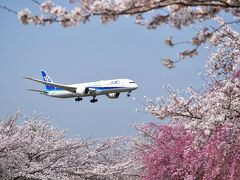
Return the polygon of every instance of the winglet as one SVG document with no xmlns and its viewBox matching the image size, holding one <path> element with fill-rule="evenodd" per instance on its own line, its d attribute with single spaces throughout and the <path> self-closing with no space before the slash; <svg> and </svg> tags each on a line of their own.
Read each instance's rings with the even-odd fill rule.
<svg viewBox="0 0 240 180">
<path fill-rule="evenodd" d="M 31 78 L 29 77 L 23 76 L 21 77 L 27 79 L 31 80 Z"/>
</svg>

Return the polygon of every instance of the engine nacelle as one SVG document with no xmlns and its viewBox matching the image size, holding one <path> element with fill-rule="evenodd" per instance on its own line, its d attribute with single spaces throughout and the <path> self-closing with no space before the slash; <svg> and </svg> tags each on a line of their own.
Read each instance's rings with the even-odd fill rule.
<svg viewBox="0 0 240 180">
<path fill-rule="evenodd" d="M 81 95 L 89 95 L 90 93 L 90 89 L 86 87 L 78 87 L 76 90 L 76 94 Z"/>
<path fill-rule="evenodd" d="M 114 99 L 119 97 L 120 93 L 110 93 L 106 95 L 108 96 L 107 97 L 111 99 Z"/>
</svg>

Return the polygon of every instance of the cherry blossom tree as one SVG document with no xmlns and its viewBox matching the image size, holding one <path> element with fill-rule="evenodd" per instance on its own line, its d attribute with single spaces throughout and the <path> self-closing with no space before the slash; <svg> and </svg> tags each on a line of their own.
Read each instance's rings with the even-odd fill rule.
<svg viewBox="0 0 240 180">
<path fill-rule="evenodd" d="M 144 143 L 138 152 L 137 160 L 143 163 L 143 166 L 141 174 L 142 178 L 147 180 L 156 179 L 240 179 L 240 149 L 239 126 L 237 130 L 233 125 L 228 125 L 218 126 L 211 132 L 212 134 L 206 139 L 204 143 L 199 144 L 199 138 L 203 135 L 198 135 L 199 131 L 189 131 L 178 123 L 174 125 L 161 125 L 151 124 L 147 126 L 142 126 L 140 130 L 145 133 L 149 140 L 149 143 Z"/>
<path fill-rule="evenodd" d="M 217 15 L 224 12 L 229 14 L 234 17 L 233 21 L 228 22 L 225 24 L 239 23 L 240 9 L 239 11 L 240 5 L 238 0 L 223 0 L 219 1 L 207 0 L 134 0 L 68 0 L 69 4 L 63 3 L 57 1 L 51 0 L 40 1 L 36 0 L 28 0 L 30 1 L 39 8 L 39 11 L 32 10 L 29 8 L 17 11 L 5 6 L 0 3 L 0 8 L 8 11 L 17 15 L 20 22 L 24 24 L 44 25 L 49 24 L 58 23 L 64 27 L 74 26 L 86 23 L 91 20 L 92 17 L 99 17 L 102 23 L 105 23 L 115 21 L 122 16 L 134 16 L 136 24 L 142 25 L 150 29 L 155 29 L 162 25 L 166 24 L 178 29 L 185 27 L 214 18 Z M 219 27 L 215 28 L 204 27 L 196 32 L 195 36 L 189 41 L 185 41 L 193 46 L 193 48 L 183 51 L 178 54 L 178 60 L 174 61 L 168 58 L 162 59 L 162 64 L 169 68 L 172 68 L 176 62 L 187 57 L 192 57 L 198 54 L 198 49 L 202 44 L 207 42 L 213 35 L 216 32 L 224 26 L 220 25 Z M 172 36 L 166 39 L 166 44 L 171 47 L 172 47 L 180 42 L 174 44 Z"/>
<path fill-rule="evenodd" d="M 127 179 L 136 179 L 138 176 L 134 168 L 133 162 L 129 154 L 129 142 L 128 138 L 122 137 L 116 137 L 104 140 L 79 139 L 81 138 L 67 139 L 65 136 L 65 131 L 60 131 L 50 126 L 46 119 L 38 115 L 35 115 L 30 118 L 25 118 L 24 123 L 20 126 L 17 121 L 21 118 L 19 113 L 16 113 L 0 121 L 0 179 Z"/>
<path fill-rule="evenodd" d="M 182 91 L 178 90 L 174 91 L 171 87 L 167 88 L 170 93 L 170 97 L 166 100 L 161 97 L 157 98 L 158 105 L 152 103 L 151 99 L 147 98 L 148 105 L 146 107 L 146 111 L 147 111 L 159 119 L 163 119 L 170 118 L 174 121 L 181 121 L 191 128 L 200 128 L 207 131 L 217 124 L 219 124 L 234 120 L 239 116 L 240 109 L 239 84 L 240 79 L 239 72 L 240 58 L 239 41 L 240 35 L 225 24 L 223 29 L 215 34 L 209 41 L 210 45 L 216 48 L 216 52 L 211 54 L 206 63 L 206 74 L 209 79 L 209 83 L 207 83 L 204 92 L 199 92 L 190 87 Z M 224 24 L 223 20 L 220 18 L 215 18 L 220 24 Z"/>
<path fill-rule="evenodd" d="M 126 15 L 131 15 L 136 17 L 136 23 L 140 24 L 144 23 L 149 28 L 156 28 L 162 24 L 170 24 L 177 28 L 179 28 L 193 24 L 197 21 L 202 21 L 213 17 L 221 11 L 229 11 L 233 15 L 238 17 L 240 15 L 239 8 L 240 6 L 238 1 L 231 0 L 215 1 L 205 1 L 199 0 L 195 1 L 191 0 L 187 1 L 183 0 L 116 0 L 69 0 L 69 3 L 75 4 L 73 9 L 70 10 L 60 5 L 56 5 L 53 0 L 49 0 L 42 2 L 35 0 L 30 0 L 40 8 L 42 15 L 32 15 L 30 10 L 26 9 L 23 10 L 18 13 L 20 21 L 24 24 L 31 23 L 43 25 L 46 23 L 51 23 L 55 22 L 59 23 L 65 27 L 68 26 L 73 26 L 82 23 L 86 23 L 92 16 L 99 16 L 104 24 L 109 21 L 115 21 L 119 16 Z M 161 10 L 163 11 L 154 13 L 154 16 L 147 21 L 143 21 L 145 13 L 149 12 L 155 10 Z"/>
<path fill-rule="evenodd" d="M 239 44 L 239 39 L 240 35 L 225 24 L 221 18 L 215 17 L 216 21 L 222 26 L 222 29 L 213 35 L 209 40 L 210 46 L 216 47 L 216 52 L 211 54 L 206 63 L 206 73 L 208 80 L 203 92 L 199 92 L 190 87 L 184 91 L 174 90 L 170 87 L 167 88 L 170 94 L 169 99 L 161 98 L 157 98 L 157 105 L 150 99 L 146 97 L 147 103 L 143 109 L 160 120 L 170 119 L 172 121 L 167 125 L 157 125 L 155 122 L 147 125 L 138 126 L 139 131 L 142 135 L 143 139 L 137 148 L 136 159 L 142 163 L 142 170 L 141 174 L 143 179 L 236 179 L 240 178 L 239 168 L 240 166 L 240 148 L 239 144 L 240 130 L 240 72 L 239 67 L 240 63 Z"/>
</svg>

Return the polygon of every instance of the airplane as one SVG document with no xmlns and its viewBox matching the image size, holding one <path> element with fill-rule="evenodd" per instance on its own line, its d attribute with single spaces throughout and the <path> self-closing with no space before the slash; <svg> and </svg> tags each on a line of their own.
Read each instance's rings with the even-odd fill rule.
<svg viewBox="0 0 240 180">
<path fill-rule="evenodd" d="M 45 85 L 45 90 L 27 89 L 27 90 L 35 92 L 39 92 L 40 94 L 52 97 L 61 98 L 75 98 L 75 101 L 82 101 L 84 96 L 85 97 L 90 96 L 94 97 L 89 102 L 93 103 L 97 102 L 96 96 L 102 95 L 106 95 L 107 97 L 111 99 L 115 99 L 119 97 L 120 93 L 125 92 L 127 92 L 127 96 L 129 97 L 132 91 L 137 89 L 138 85 L 132 80 L 128 79 L 122 79 L 104 80 L 93 82 L 74 84 L 67 85 L 56 83 L 54 83 L 50 77 L 46 72 L 47 71 L 42 70 L 41 72 L 43 80 L 35 79 L 30 77 L 26 77 L 24 76 L 23 78 L 37 82 Z"/>
</svg>

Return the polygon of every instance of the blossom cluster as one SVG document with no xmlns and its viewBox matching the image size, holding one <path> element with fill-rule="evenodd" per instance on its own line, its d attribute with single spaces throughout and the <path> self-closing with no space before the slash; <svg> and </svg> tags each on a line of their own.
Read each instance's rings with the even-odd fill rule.
<svg viewBox="0 0 240 180">
<path fill-rule="evenodd" d="M 214 87 L 212 87 L 203 94 L 196 91 L 190 88 L 181 92 L 186 96 L 181 96 L 178 92 L 170 89 L 171 93 L 166 102 L 163 97 L 158 98 L 158 103 L 157 105 L 150 103 L 146 104 L 145 110 L 157 118 L 162 119 L 171 118 L 172 121 L 180 122 L 184 123 L 186 128 L 191 129 L 201 129 L 207 133 L 217 125 L 228 122 L 232 124 L 236 124 L 240 114 L 240 82 L 238 78 L 227 81 L 223 81 L 211 85 Z"/>
<path fill-rule="evenodd" d="M 68 139 L 65 136 L 65 131 L 60 131 L 49 125 L 45 118 L 38 115 L 36 115 L 31 118 L 26 118 L 23 125 L 18 125 L 19 113 L 16 113 L 0 121 L 0 179 L 67 179 L 110 179 L 129 178 L 136 176 L 131 159 L 128 152 L 128 139 L 125 137 L 116 137 L 104 140 L 90 139 L 85 140 L 80 138 Z"/>
<path fill-rule="evenodd" d="M 217 48 L 216 52 L 212 53 L 206 64 L 206 66 L 207 74 L 215 78 L 227 78 L 231 77 L 238 71 L 240 63 L 240 49 L 239 51 L 240 43 L 240 34 L 235 31 L 228 25 L 226 25 L 222 18 L 218 17 L 215 17 L 215 19 L 220 25 L 221 29 L 215 32 L 211 38 L 209 40 L 210 45 Z"/>
<path fill-rule="evenodd" d="M 138 149 L 139 149 L 136 154 L 136 159 L 142 163 L 142 167 L 141 176 L 143 180 L 168 179 L 186 179 L 190 180 L 197 179 L 240 179 L 240 140 L 239 136 L 240 132 L 234 125 L 228 125 L 218 126 L 213 132 L 207 143 L 196 144 L 196 139 L 198 139 L 199 135 L 197 131 L 189 131 L 179 124 L 171 125 L 157 125 L 152 123 L 152 124 L 146 126 L 142 126 L 140 130 L 144 133 L 149 135 L 149 143 L 144 142 Z"/>
<path fill-rule="evenodd" d="M 18 15 L 20 20 L 23 24 L 30 23 L 39 24 L 43 25 L 47 22 L 55 22 L 59 23 L 65 27 L 68 26 L 74 26 L 80 23 L 84 23 L 92 16 L 100 16 L 103 23 L 113 20 L 116 20 L 117 17 L 123 15 L 132 15 L 136 17 L 136 23 L 141 24 L 144 19 L 142 15 L 153 10 L 164 9 L 163 13 L 155 12 L 153 17 L 143 22 L 148 28 L 155 28 L 162 24 L 169 24 L 177 28 L 181 28 L 183 26 L 188 26 L 198 21 L 202 21 L 211 18 L 219 12 L 222 11 L 227 11 L 231 12 L 235 16 L 240 16 L 239 7 L 239 3 L 233 0 L 215 1 L 189 0 L 191 1 L 177 0 L 164 1 L 158 0 L 90 0 L 86 0 L 78 1 L 72 0 L 68 1 L 72 4 L 75 4 L 75 8 L 71 10 L 68 10 L 64 7 L 55 4 L 53 0 L 48 0 L 42 3 L 35 1 L 39 6 L 42 15 L 33 16 L 29 11 L 26 15 L 26 10 L 20 11 Z M 42 17 L 44 14 L 44 18 Z"/>
<path fill-rule="evenodd" d="M 180 93 L 169 88 L 170 96 L 167 101 L 159 97 L 157 105 L 150 103 L 145 108 L 145 110 L 159 119 L 163 119 L 170 118 L 174 121 L 180 121 L 185 124 L 186 128 L 193 129 L 199 128 L 208 134 L 217 125 L 227 122 L 232 124 L 236 124 L 240 111 L 240 78 L 238 69 L 240 64 L 239 59 L 240 59 L 239 48 L 240 37 L 238 33 L 231 29 L 229 26 L 225 25 L 222 19 L 216 16 L 216 20 L 223 26 L 221 30 L 215 33 L 209 40 L 209 41 L 212 46 L 217 48 L 215 52 L 211 54 L 206 63 L 206 72 L 207 76 L 211 81 L 207 86 L 203 93 L 196 91 L 192 88 L 188 88 Z"/>
</svg>

